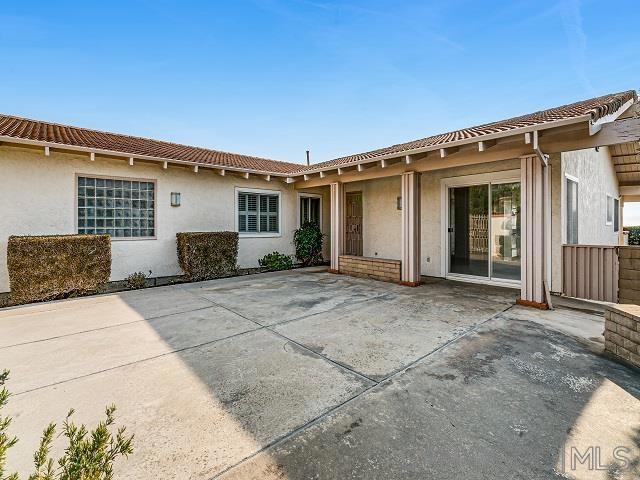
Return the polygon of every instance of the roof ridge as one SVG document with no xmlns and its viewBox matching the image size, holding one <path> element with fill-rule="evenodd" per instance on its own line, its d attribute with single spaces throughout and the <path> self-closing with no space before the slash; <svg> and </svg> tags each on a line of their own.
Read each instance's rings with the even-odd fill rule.
<svg viewBox="0 0 640 480">
<path fill-rule="evenodd" d="M 235 155 L 258 160 L 263 160 L 298 167 L 305 165 L 292 162 L 284 161 L 248 154 L 233 152 L 206 147 L 187 144 L 141 136 L 96 129 L 77 126 L 44 120 L 39 120 L 22 116 L 0 113 L 0 117 L 42 124 L 59 127 L 85 131 L 85 132 L 119 136 L 120 137 L 151 142 L 156 142 L 178 147 L 194 149 L 209 152 L 213 152 L 228 155 Z"/>
</svg>

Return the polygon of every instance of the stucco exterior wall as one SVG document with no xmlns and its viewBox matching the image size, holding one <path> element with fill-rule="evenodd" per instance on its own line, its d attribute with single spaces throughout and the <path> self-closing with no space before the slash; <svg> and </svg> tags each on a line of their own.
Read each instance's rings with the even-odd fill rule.
<svg viewBox="0 0 640 480">
<path fill-rule="evenodd" d="M 400 176 L 385 178 L 346 184 L 345 192 L 361 191 L 363 200 L 363 256 L 390 259 L 400 259 L 401 253 L 401 211 L 397 209 L 397 197 L 401 195 L 401 183 Z"/>
<path fill-rule="evenodd" d="M 112 280 L 122 279 L 132 272 L 152 270 L 154 276 L 166 276 L 180 274 L 176 253 L 175 234 L 181 231 L 235 230 L 235 186 L 281 191 L 281 235 L 273 238 L 240 238 L 238 263 L 242 267 L 255 267 L 262 256 L 275 250 L 289 254 L 295 252 L 292 242 L 298 216 L 298 195 L 292 186 L 277 180 L 269 182 L 255 177 L 248 180 L 229 175 L 223 177 L 203 168 L 197 173 L 183 167 L 170 167 L 165 171 L 161 165 L 137 163 L 130 167 L 125 160 L 113 160 L 98 158 L 93 162 L 87 157 L 52 151 L 48 158 L 41 150 L 2 146 L 0 150 L 0 177 L 2 184 L 0 191 L 0 292 L 8 291 L 9 287 L 6 260 L 7 238 L 11 235 L 75 234 L 75 176 L 82 174 L 157 180 L 156 240 L 113 240 L 112 245 Z M 323 229 L 328 235 L 330 226 L 328 188 L 311 190 L 322 194 Z M 181 207 L 170 207 L 170 192 L 181 192 Z"/>
<path fill-rule="evenodd" d="M 619 187 L 612 159 L 607 147 L 601 147 L 598 152 L 594 148 L 562 153 L 562 180 L 566 174 L 578 178 L 578 239 L 580 244 L 607 245 L 618 245 L 618 234 L 614 232 L 612 224 L 606 226 L 606 198 L 607 194 L 614 197 L 619 197 Z"/>
<path fill-rule="evenodd" d="M 606 225 L 607 194 L 615 198 L 619 196 L 619 187 L 614 165 L 608 147 L 601 147 L 598 152 L 593 148 L 551 155 L 552 209 L 552 277 L 551 291 L 562 293 L 562 245 L 566 243 L 565 179 L 567 174 L 578 180 L 578 244 L 601 245 L 618 245 L 618 233 L 614 232 L 614 225 Z"/>
</svg>

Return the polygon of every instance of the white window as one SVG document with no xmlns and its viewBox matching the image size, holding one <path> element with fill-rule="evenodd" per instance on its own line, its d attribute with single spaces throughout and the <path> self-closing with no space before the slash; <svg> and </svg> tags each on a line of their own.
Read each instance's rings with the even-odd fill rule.
<svg viewBox="0 0 640 480">
<path fill-rule="evenodd" d="M 151 238 L 155 237 L 155 181 L 144 180 L 95 177 L 81 175 L 77 177 L 77 233 L 82 234 L 108 234 L 117 239 L 128 239 Z"/>
<path fill-rule="evenodd" d="M 276 236 L 280 235 L 280 192 L 267 190 L 243 189 L 236 189 L 237 198 L 236 207 L 237 231 L 244 236 Z"/>
<path fill-rule="evenodd" d="M 300 226 L 307 222 L 313 222 L 320 226 L 321 226 L 321 196 L 313 194 L 299 194 L 299 216 L 298 220 Z"/>
<path fill-rule="evenodd" d="M 566 187 L 565 191 L 566 195 L 566 201 L 565 205 L 566 209 L 566 244 L 578 244 L 578 195 L 578 180 L 567 176 L 566 179 Z"/>
<path fill-rule="evenodd" d="M 612 225 L 614 217 L 614 200 L 613 196 L 607 194 L 606 199 L 606 225 Z"/>
</svg>

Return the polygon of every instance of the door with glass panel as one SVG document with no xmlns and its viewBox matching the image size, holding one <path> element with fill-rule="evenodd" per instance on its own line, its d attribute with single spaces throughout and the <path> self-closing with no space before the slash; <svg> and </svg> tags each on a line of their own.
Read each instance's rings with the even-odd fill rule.
<svg viewBox="0 0 640 480">
<path fill-rule="evenodd" d="M 447 227 L 448 247 L 448 273 L 454 276 L 460 275 L 485 278 L 490 280 L 519 282 L 520 278 L 521 249 L 520 244 L 520 181 L 507 183 L 488 183 L 448 188 L 448 223 Z"/>
</svg>

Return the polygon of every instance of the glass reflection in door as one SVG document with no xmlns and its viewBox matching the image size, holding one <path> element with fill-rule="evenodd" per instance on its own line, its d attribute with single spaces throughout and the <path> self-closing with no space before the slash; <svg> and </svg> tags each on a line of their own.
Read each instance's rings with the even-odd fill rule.
<svg viewBox="0 0 640 480">
<path fill-rule="evenodd" d="M 448 232 L 449 236 L 449 269 L 450 273 L 489 277 L 489 184 L 449 188 L 449 211 L 450 215 Z"/>
<path fill-rule="evenodd" d="M 519 182 L 491 185 L 491 234 L 492 238 L 491 253 L 491 277 L 495 278 L 519 281 L 521 277 L 521 239 L 520 222 L 521 218 L 520 197 L 521 190 Z"/>
</svg>

